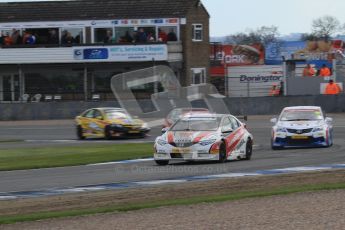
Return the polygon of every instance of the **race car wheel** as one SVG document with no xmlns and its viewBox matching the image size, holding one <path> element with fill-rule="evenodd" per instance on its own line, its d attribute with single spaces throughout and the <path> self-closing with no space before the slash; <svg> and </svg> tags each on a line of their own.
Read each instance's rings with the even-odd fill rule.
<svg viewBox="0 0 345 230">
<path fill-rule="evenodd" d="M 271 138 L 271 149 L 274 150 L 278 150 L 282 148 L 280 147 L 278 147 L 273 145 L 273 141 Z"/>
<path fill-rule="evenodd" d="M 226 149 L 226 147 L 225 143 L 222 143 L 219 148 L 219 162 L 222 163 L 226 162 L 227 158 Z"/>
<path fill-rule="evenodd" d="M 82 127 L 79 125 L 77 127 L 77 136 L 79 140 L 84 140 L 85 138 L 85 136 L 84 136 Z"/>
<path fill-rule="evenodd" d="M 112 139 L 112 135 L 111 135 L 109 126 L 106 126 L 104 132 L 105 139 L 110 140 Z"/>
<path fill-rule="evenodd" d="M 169 160 L 155 160 L 156 164 L 159 165 L 164 166 L 169 164 Z"/>
<path fill-rule="evenodd" d="M 251 159 L 253 146 L 252 141 L 251 139 L 248 139 L 246 145 L 246 151 L 245 160 L 249 160 Z"/>
</svg>

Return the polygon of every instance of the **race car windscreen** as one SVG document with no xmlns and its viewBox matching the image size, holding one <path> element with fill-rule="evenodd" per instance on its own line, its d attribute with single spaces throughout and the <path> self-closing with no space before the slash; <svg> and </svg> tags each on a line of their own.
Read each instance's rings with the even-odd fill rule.
<svg viewBox="0 0 345 230">
<path fill-rule="evenodd" d="M 208 119 L 199 118 L 197 119 L 182 119 L 178 120 L 175 124 L 171 129 L 171 131 L 215 131 L 218 129 L 220 122 L 221 119 L 220 118 L 216 118 Z"/>
<path fill-rule="evenodd" d="M 123 112 L 115 110 L 106 110 L 105 113 L 107 118 L 110 119 L 130 119 L 131 117 L 127 114 Z"/>
<path fill-rule="evenodd" d="M 323 118 L 322 114 L 320 110 L 287 110 L 283 112 L 280 118 L 280 121 L 306 121 L 323 120 Z"/>
<path fill-rule="evenodd" d="M 175 122 L 185 114 L 192 113 L 205 113 L 210 111 L 208 109 L 198 108 L 178 108 L 173 110 L 168 114 L 167 119 L 173 122 Z"/>
</svg>

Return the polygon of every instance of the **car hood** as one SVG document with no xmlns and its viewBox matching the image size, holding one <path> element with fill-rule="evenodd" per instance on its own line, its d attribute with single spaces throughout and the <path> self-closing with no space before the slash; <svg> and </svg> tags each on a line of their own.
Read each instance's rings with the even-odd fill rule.
<svg viewBox="0 0 345 230">
<path fill-rule="evenodd" d="M 213 131 L 171 131 L 167 132 L 165 137 L 168 142 L 171 143 L 188 143 L 192 142 L 196 143 L 202 140 L 203 139 L 213 136 L 217 136 L 217 132 Z"/>
<path fill-rule="evenodd" d="M 109 119 L 105 121 L 111 124 L 128 125 L 142 125 L 144 122 L 142 120 L 138 119 Z"/>
<path fill-rule="evenodd" d="M 311 128 L 324 125 L 324 121 L 322 120 L 318 121 L 281 121 L 277 123 L 277 126 L 286 128 L 297 129 Z"/>
</svg>

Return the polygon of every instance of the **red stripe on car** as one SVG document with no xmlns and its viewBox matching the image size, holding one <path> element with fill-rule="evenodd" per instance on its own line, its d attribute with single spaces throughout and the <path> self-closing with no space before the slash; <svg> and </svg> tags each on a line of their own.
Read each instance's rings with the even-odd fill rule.
<svg viewBox="0 0 345 230">
<path fill-rule="evenodd" d="M 193 141 L 194 143 L 198 143 L 201 139 L 206 137 L 210 135 L 212 132 L 201 132 L 200 134 L 195 137 Z"/>
<path fill-rule="evenodd" d="M 168 134 L 168 143 L 173 143 L 174 141 L 174 136 L 172 132 L 168 132 L 167 136 Z"/>
</svg>

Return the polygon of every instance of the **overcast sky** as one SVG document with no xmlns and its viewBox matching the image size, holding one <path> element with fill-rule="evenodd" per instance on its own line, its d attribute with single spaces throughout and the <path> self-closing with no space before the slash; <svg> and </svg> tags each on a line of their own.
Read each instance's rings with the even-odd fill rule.
<svg viewBox="0 0 345 230">
<path fill-rule="evenodd" d="M 331 1 L 319 0 L 248 0 L 202 0 L 209 13 L 211 16 L 211 26 L 210 30 L 211 36 L 221 36 L 245 31 L 247 29 L 254 29 L 263 26 L 269 26 L 274 25 L 278 27 L 281 34 L 284 35 L 296 32 L 311 32 L 311 28 L 312 20 L 321 16 L 328 15 L 336 17 L 343 25 L 345 22 L 345 0 L 329 0 Z"/>
<path fill-rule="evenodd" d="M 281 35 L 285 35 L 296 32 L 311 32 L 311 26 L 312 20 L 321 16 L 328 15 L 336 17 L 343 23 L 345 23 L 345 0 L 333 0 L 329 1 L 313 0 L 238 0 L 201 0 L 204 4 L 211 16 L 211 26 L 210 30 L 211 36 L 222 36 L 239 32 L 244 32 L 248 29 L 254 29 L 263 26 L 278 26 Z M 0 0 L 0 2 L 5 2 L 11 0 Z"/>
</svg>

